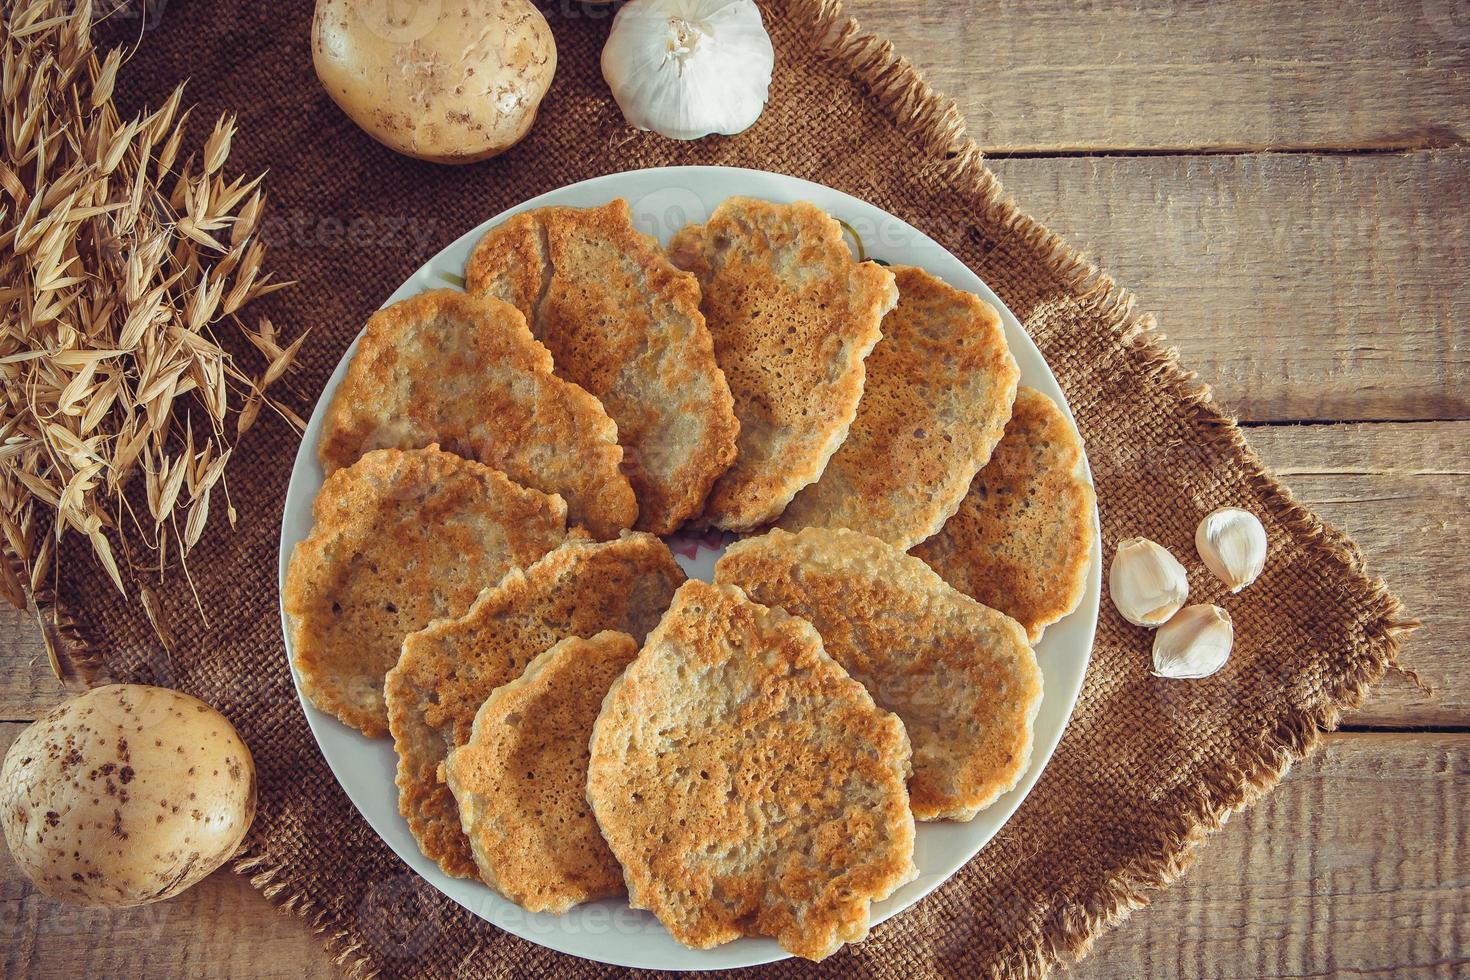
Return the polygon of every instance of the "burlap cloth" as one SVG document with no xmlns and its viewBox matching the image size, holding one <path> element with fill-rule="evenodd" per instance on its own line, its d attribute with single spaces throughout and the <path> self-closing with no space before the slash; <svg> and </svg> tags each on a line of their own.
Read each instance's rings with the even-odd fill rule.
<svg viewBox="0 0 1470 980">
<path fill-rule="evenodd" d="M 509 155 L 457 169 L 413 162 L 377 146 L 343 117 L 314 81 L 308 44 L 310 3 L 191 2 L 166 5 L 160 25 L 144 35 L 118 86 L 126 108 L 158 103 L 185 76 L 206 118 L 229 109 L 241 115 L 231 166 L 249 174 L 267 168 L 269 267 L 301 283 L 263 305 L 285 332 L 312 329 L 286 396 L 304 416 L 365 315 L 437 248 L 501 209 L 558 186 L 603 173 L 664 164 L 725 164 L 772 170 L 816 180 L 870 201 L 929 233 L 989 282 L 1035 337 L 1075 408 L 1096 477 L 1105 555 L 1119 538 L 1143 533 L 1188 557 L 1196 521 L 1214 507 L 1236 503 L 1262 516 L 1273 545 L 1263 578 L 1240 596 L 1226 598 L 1206 574 L 1193 575 L 1194 598 L 1226 604 L 1238 628 L 1233 660 L 1205 682 L 1169 682 L 1149 677 L 1148 635 L 1126 624 L 1105 600 L 1087 683 L 1060 747 L 1024 806 L 981 854 L 933 895 L 819 966 L 790 961 L 768 968 L 773 976 L 1038 976 L 1061 957 L 1081 954 L 1097 933 L 1182 871 L 1199 841 L 1277 780 L 1384 671 L 1407 624 L 1395 598 L 1365 575 L 1353 544 L 1298 505 L 1262 468 L 1235 426 L 1159 344 L 1125 292 L 1005 199 L 952 109 L 881 41 L 861 36 L 832 3 L 804 0 L 764 3 L 778 58 L 770 105 L 754 128 L 736 138 L 677 143 L 626 129 L 597 68 L 609 14 L 569 3 L 549 12 L 559 49 L 558 75 L 532 135 Z M 410 874 L 357 814 L 327 769 L 295 700 L 280 636 L 276 580 L 277 528 L 297 437 L 278 418 L 251 431 L 228 470 L 238 530 L 219 521 L 189 564 L 209 622 L 202 624 L 181 581 L 164 600 L 177 640 L 165 655 L 137 605 L 122 602 L 76 540 L 67 548 L 59 605 L 111 677 L 173 684 L 222 708 L 251 746 L 259 769 L 259 811 L 240 870 L 274 902 L 311 918 L 340 964 L 356 975 L 605 977 L 623 972 L 550 952 L 476 920 Z"/>
</svg>

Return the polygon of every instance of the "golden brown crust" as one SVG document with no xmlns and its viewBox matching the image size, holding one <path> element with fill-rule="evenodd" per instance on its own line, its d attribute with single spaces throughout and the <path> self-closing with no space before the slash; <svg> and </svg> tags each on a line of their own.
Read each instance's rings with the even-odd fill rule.
<svg viewBox="0 0 1470 980">
<path fill-rule="evenodd" d="M 1082 598 L 1095 535 L 1094 492 L 1087 475 L 1081 438 L 1053 401 L 1037 391 L 1019 388 L 1011 419 L 988 464 L 977 475 L 960 507 L 939 533 L 912 550 L 957 589 L 1023 623 L 1033 644 L 1039 640 L 1045 627 L 1072 612 Z"/>
<path fill-rule="evenodd" d="M 676 234 L 670 246 L 670 260 L 697 276 L 703 290 L 702 308 L 714 342 L 714 354 L 729 384 L 740 426 L 736 464 L 714 484 L 704 517 L 716 527 L 746 531 L 775 519 L 797 491 L 817 480 L 853 421 L 864 384 L 863 362 L 880 338 L 880 322 L 898 299 L 892 274 L 875 263 L 854 261 L 835 220 L 809 203 L 775 204 L 744 197 L 723 201 L 705 225 L 687 227 Z"/>
<path fill-rule="evenodd" d="M 640 641 L 657 622 L 684 576 L 667 547 L 656 536 L 627 532 L 616 541 L 597 543 L 575 536 L 524 571 L 514 570 L 492 588 L 486 589 L 460 619 L 437 622 L 404 639 L 402 654 L 384 682 L 390 726 L 399 760 L 397 775 L 400 810 L 424 851 L 449 874 L 475 878 L 476 868 L 451 792 L 438 779 L 439 766 L 449 750 L 470 740 L 475 714 L 494 689 L 516 678 L 533 658 L 567 636 L 587 637 L 608 629 L 625 632 Z"/>
<path fill-rule="evenodd" d="M 470 741 L 448 753 L 443 774 L 458 806 L 463 831 L 472 848 L 482 881 L 530 911 L 561 913 L 582 902 L 623 893 L 622 871 L 603 839 L 585 797 L 590 736 L 608 688 L 638 654 L 638 644 L 626 633 L 605 630 L 590 638 L 567 637 L 533 659 L 518 678 L 494 690 L 475 717 Z"/>
<path fill-rule="evenodd" d="M 819 480 L 800 491 L 783 512 L 778 525 L 791 531 L 806 527 L 844 527 L 870 534 L 904 550 L 936 533 L 958 507 L 976 473 L 987 462 L 1009 418 L 1019 375 L 996 310 L 973 294 L 956 289 L 926 272 L 912 267 L 891 267 L 899 292 L 898 306 L 882 320 L 883 338 L 864 362 L 866 380 L 855 418 L 845 440 L 827 464 Z"/>
<path fill-rule="evenodd" d="M 556 373 L 594 394 L 617 425 L 627 473 L 639 500 L 639 529 L 667 535 L 701 510 L 712 483 L 734 461 L 737 423 L 728 386 L 714 356 L 710 335 L 699 307 L 701 293 L 694 277 L 672 266 L 655 240 L 634 228 L 627 203 L 620 199 L 598 208 L 548 207 L 518 214 L 485 234 L 466 263 L 466 290 L 510 302 L 524 314 L 534 335 L 552 351 Z"/>
<path fill-rule="evenodd" d="M 1024 630 L 1015 620 L 953 589 L 923 562 L 874 537 L 846 529 L 808 528 L 795 535 L 779 530 L 731 545 L 715 567 L 716 582 L 739 586 L 753 600 L 810 621 L 821 635 L 825 651 L 866 687 L 878 705 L 900 716 L 913 746 L 913 775 L 909 783 L 910 804 L 917 820 L 970 819 L 1016 785 L 1029 765 L 1035 716 L 1042 698 L 1042 676 Z"/>
<path fill-rule="evenodd" d="M 283 604 L 290 623 L 293 657 L 305 693 L 315 705 L 374 738 L 388 734 L 382 693 L 384 674 L 397 660 L 402 638 L 436 618 L 462 614 L 482 589 L 516 566 L 529 565 L 565 539 L 565 506 L 561 499 L 514 484 L 499 471 L 431 447 L 417 451 L 377 450 L 328 477 L 314 503 L 315 527 L 294 549 L 283 590 Z"/>
<path fill-rule="evenodd" d="M 592 737 L 587 794 L 605 838 L 622 865 L 632 907 L 652 910 L 677 940 L 704 949 L 746 935 L 773 935 L 788 952 L 816 960 L 866 936 L 871 905 L 917 874 L 912 861 L 914 829 L 905 786 L 911 752 L 899 718 L 876 707 L 865 689 L 823 652 L 820 638 L 809 623 L 749 601 L 738 588 L 687 581 L 638 657 L 608 693 Z"/>
<path fill-rule="evenodd" d="M 487 464 L 526 486 L 565 497 L 570 521 L 585 525 L 597 538 L 612 538 L 635 522 L 638 507 L 630 484 L 622 473 L 616 426 L 594 397 L 578 386 L 553 375 L 551 354 L 532 337 L 521 314 L 511 305 L 446 289 L 427 291 L 378 311 L 369 320 L 357 350 L 326 413 L 318 455 L 327 473 L 350 463 L 367 451 L 380 448 L 412 449 L 436 443 L 448 451 Z"/>
</svg>

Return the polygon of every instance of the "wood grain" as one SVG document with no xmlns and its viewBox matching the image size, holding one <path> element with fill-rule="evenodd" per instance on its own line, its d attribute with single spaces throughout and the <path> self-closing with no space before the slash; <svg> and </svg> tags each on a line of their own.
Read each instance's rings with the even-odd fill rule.
<svg viewBox="0 0 1470 980">
<path fill-rule="evenodd" d="M 1470 422 L 1257 426 L 1248 433 L 1253 446 L 1306 505 L 1356 539 L 1369 559 L 1370 570 L 1386 579 L 1426 627 L 1404 644 L 1403 661 L 1435 689 L 1429 696 L 1401 675 L 1391 674 L 1362 708 L 1345 716 L 1346 724 L 1391 727 L 1470 724 L 1470 666 L 1463 653 L 1470 648 L 1470 611 L 1463 599 L 1470 591 L 1470 566 L 1463 557 L 1470 552 Z M 28 720 L 64 695 L 47 664 L 32 620 L 3 606 L 0 619 L 0 719 Z"/>
<path fill-rule="evenodd" d="M 1470 422 L 1283 426 L 1253 427 L 1248 434 L 1253 447 L 1305 505 L 1353 537 L 1368 559 L 1370 571 L 1383 577 L 1425 626 L 1402 646 L 1402 665 L 1416 671 L 1435 693 L 1428 695 L 1402 675 L 1391 673 L 1362 708 L 1344 717 L 1346 724 L 1391 726 L 1470 725 L 1470 665 L 1464 654 L 1470 647 L 1470 610 L 1464 600 L 1470 589 L 1470 441 Z"/>
<path fill-rule="evenodd" d="M 241 877 L 224 868 L 172 900 L 128 910 L 82 909 L 55 903 L 38 894 L 18 870 L 7 849 L 0 847 L 0 976 L 17 980 L 24 978 L 130 977 L 187 978 L 248 977 L 275 980 L 334 977 L 335 971 L 323 947 L 303 918 L 278 912 Z M 0 723 L 0 753 L 6 751 L 23 726 Z"/>
<path fill-rule="evenodd" d="M 862 0 L 847 5 L 867 30 L 886 36 L 941 91 L 958 102 L 974 138 L 987 150 L 1011 152 L 1091 152 L 1440 147 L 1463 142 L 1470 131 L 1470 9 L 1460 0 L 1432 0 L 1395 4 L 1366 0 L 1313 3 L 1248 0 L 1146 4 L 1125 0 L 1011 0 L 975 5 L 954 0 Z"/>
<path fill-rule="evenodd" d="M 1426 627 L 1406 644 L 1402 659 L 1436 689 L 1432 697 L 1392 675 L 1346 724 L 1398 728 L 1470 725 L 1470 607 L 1470 447 L 1470 420 L 1470 409 L 1470 35 L 1470 5 L 1458 0 L 1278 2 L 1003 0 L 979 6 L 954 0 L 848 0 L 866 28 L 889 36 L 938 89 L 955 98 L 994 167 L 1023 208 L 1072 241 L 1131 288 L 1227 406 L 1249 421 L 1388 419 L 1384 424 L 1255 427 L 1251 442 L 1307 505 L 1350 533 Z M 1203 849 L 1195 868 L 1068 972 L 1078 977 L 1406 974 L 1450 977 L 1470 973 L 1470 904 L 1465 879 L 1470 733 L 1339 733 L 1259 805 L 1237 817 Z M 0 848 L 0 976 L 331 977 L 335 970 L 302 919 L 279 914 L 242 879 L 222 871 L 171 902 L 124 912 L 74 911 L 37 897 Z M 29 617 L 0 608 L 0 720 L 32 719 L 61 697 Z M 0 724 L 0 752 L 20 726 Z M 1261 150 L 1324 150 L 1328 153 L 1240 153 Z"/>
<path fill-rule="evenodd" d="M 1024 209 L 1086 253 L 1137 294 L 1140 309 L 1156 312 L 1161 328 L 1180 349 L 1184 363 L 1211 383 L 1222 403 L 1248 420 L 1376 420 L 1470 418 L 1470 227 L 1470 149 L 1438 152 L 1349 156 L 1278 155 L 991 160 L 991 165 Z"/>
<path fill-rule="evenodd" d="M 18 611 L 0 600 L 0 722 L 31 720 L 64 697 L 65 693 L 49 666 L 38 625 L 30 613 Z"/>
<path fill-rule="evenodd" d="M 1235 819 L 1203 849 L 1194 868 L 1150 908 L 1135 913 L 1125 928 L 1101 936 L 1089 958 L 1071 972 L 1079 978 L 1158 976 L 1258 977 L 1393 971 L 1447 977 L 1463 973 L 1470 941 L 1470 892 L 1463 884 L 1467 847 L 1464 819 L 1470 773 L 1470 734 L 1351 734 L 1329 736 L 1325 750 L 1297 767 L 1271 796 Z M 78 976 L 325 978 L 333 969 L 303 920 L 273 912 L 244 880 L 222 871 L 172 901 L 138 909 L 113 912 L 69 909 L 37 896 L 6 855 L 0 857 L 0 943 L 4 977 L 66 980 Z M 0 726 L 0 750 L 7 746 L 20 726 Z"/>
<path fill-rule="evenodd" d="M 1463 977 L 1470 965 L 1470 893 L 1464 877 L 1470 854 L 1465 815 L 1470 806 L 1470 734 L 1341 734 L 1328 737 L 1325 749 L 1296 768 L 1270 796 L 1234 819 L 1200 851 L 1196 865 L 1148 908 L 1135 913 L 1122 928 L 1099 938 L 1088 957 L 1070 973 L 1079 980 L 1145 977 L 1247 978 L 1382 975 L 1428 977 Z"/>
</svg>

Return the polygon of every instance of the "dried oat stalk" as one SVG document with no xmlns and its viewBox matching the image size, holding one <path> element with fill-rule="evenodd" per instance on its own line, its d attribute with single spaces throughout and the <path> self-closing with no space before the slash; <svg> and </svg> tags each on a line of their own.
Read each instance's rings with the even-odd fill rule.
<svg viewBox="0 0 1470 980">
<path fill-rule="evenodd" d="M 0 176 L 0 593 L 20 608 L 53 585 L 58 544 L 68 534 L 83 535 L 120 592 L 144 599 L 160 637 L 168 635 L 148 582 L 166 582 L 205 533 L 236 439 L 269 407 L 300 427 L 300 419 L 265 393 L 286 371 L 304 338 L 284 342 L 266 319 L 247 327 L 239 313 L 252 300 L 283 287 L 262 270 L 260 178 L 224 177 L 235 118 L 220 117 L 201 149 L 186 155 L 182 85 L 157 110 L 123 121 L 111 98 L 122 52 L 93 49 L 91 4 L 72 0 L 3 0 L 1 96 L 5 106 Z M 246 370 L 221 346 L 222 331 L 241 331 L 262 354 L 264 366 Z M 140 478 L 143 493 L 124 494 Z"/>
</svg>

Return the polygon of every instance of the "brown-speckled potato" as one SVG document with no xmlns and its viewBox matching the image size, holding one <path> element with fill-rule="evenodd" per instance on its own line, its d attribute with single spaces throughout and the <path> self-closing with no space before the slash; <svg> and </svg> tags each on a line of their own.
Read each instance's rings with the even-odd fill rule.
<svg viewBox="0 0 1470 980">
<path fill-rule="evenodd" d="M 556 47 L 544 16 L 527 0 L 436 0 L 386 4 L 378 0 L 318 0 L 313 25 L 312 58 L 320 81 L 342 110 L 371 136 L 395 150 L 417 158 L 442 163 L 468 163 L 496 155 L 518 142 L 529 130 L 556 69 Z"/>
<path fill-rule="evenodd" d="M 198 882 L 235 853 L 254 816 L 256 799 L 253 758 L 230 723 L 213 708 L 194 698 L 166 689 L 135 685 L 109 685 L 88 691 L 60 705 L 21 733 L 0 765 L 0 822 L 15 862 L 45 896 L 84 906 L 127 907 L 166 899 Z"/>
</svg>

